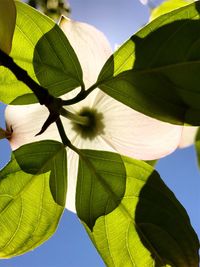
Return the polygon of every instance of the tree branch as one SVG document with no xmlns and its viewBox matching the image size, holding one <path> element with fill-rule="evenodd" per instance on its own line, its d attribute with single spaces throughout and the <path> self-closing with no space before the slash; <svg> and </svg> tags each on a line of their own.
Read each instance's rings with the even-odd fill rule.
<svg viewBox="0 0 200 267">
<path fill-rule="evenodd" d="M 36 96 L 38 100 L 41 105 L 45 105 L 48 109 L 50 114 L 47 119 L 44 123 L 41 130 L 37 135 L 42 134 L 52 123 L 56 122 L 58 130 L 62 140 L 63 144 L 75 150 L 76 149 L 71 143 L 67 136 L 66 137 L 65 131 L 60 118 L 60 114 L 63 114 L 62 110 L 64 105 L 69 105 L 74 104 L 86 98 L 96 87 L 96 85 L 91 86 L 87 91 L 83 87 L 78 95 L 72 99 L 66 100 L 62 100 L 61 98 L 57 98 L 53 96 L 49 93 L 47 89 L 41 86 L 31 78 L 25 70 L 16 64 L 10 56 L 5 53 L 0 49 L 0 64 L 10 69 L 17 79 L 27 85 L 32 91 Z"/>
<path fill-rule="evenodd" d="M 1 65 L 5 66 L 5 67 L 9 68 L 16 77 L 18 80 L 23 82 L 31 89 L 38 99 L 39 103 L 42 105 L 48 106 L 50 102 L 52 102 L 54 98 L 52 95 L 50 95 L 47 89 L 41 86 L 30 77 L 27 72 L 15 63 L 12 58 L 1 50 L 0 51 L 0 61 Z"/>
<path fill-rule="evenodd" d="M 38 100 L 41 105 L 45 105 L 48 109 L 50 113 L 48 118 L 44 124 L 41 130 L 37 135 L 41 134 L 54 122 L 58 119 L 60 115 L 60 111 L 62 107 L 62 100 L 53 96 L 49 93 L 47 89 L 41 86 L 30 77 L 27 72 L 15 63 L 12 58 L 1 50 L 0 51 L 0 64 L 7 68 L 11 70 L 18 80 L 21 81 L 27 85 L 32 91 L 36 96 Z"/>
</svg>

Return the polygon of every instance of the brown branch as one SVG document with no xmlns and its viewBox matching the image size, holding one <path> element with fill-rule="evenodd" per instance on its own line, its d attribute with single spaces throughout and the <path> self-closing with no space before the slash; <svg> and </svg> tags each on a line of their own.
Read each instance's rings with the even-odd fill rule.
<svg viewBox="0 0 200 267">
<path fill-rule="evenodd" d="M 0 51 L 0 64 L 7 68 L 11 70 L 18 80 L 21 81 L 29 87 L 36 96 L 38 100 L 41 105 L 45 105 L 48 109 L 50 113 L 48 118 L 44 124 L 41 130 L 38 134 L 42 134 L 50 125 L 58 119 L 60 114 L 60 110 L 62 107 L 62 100 L 53 96 L 49 93 L 47 89 L 41 86 L 30 77 L 27 72 L 15 63 L 12 58 L 1 50 Z"/>
<path fill-rule="evenodd" d="M 42 105 L 48 106 L 49 102 L 52 102 L 54 97 L 51 95 L 49 93 L 47 89 L 41 86 L 30 77 L 27 72 L 15 63 L 11 57 L 1 50 L 0 51 L 0 64 L 10 69 L 19 81 L 21 81 L 24 83 L 31 89 L 38 99 L 39 103 Z"/>
</svg>

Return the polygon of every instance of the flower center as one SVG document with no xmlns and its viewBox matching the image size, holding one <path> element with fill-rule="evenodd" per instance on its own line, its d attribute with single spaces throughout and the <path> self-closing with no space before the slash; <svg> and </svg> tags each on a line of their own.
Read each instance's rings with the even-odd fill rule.
<svg viewBox="0 0 200 267">
<path fill-rule="evenodd" d="M 103 114 L 99 112 L 96 109 L 92 108 L 85 107 L 81 109 L 77 114 L 79 116 L 87 118 L 86 122 L 88 123 L 82 124 L 74 121 L 71 121 L 73 125 L 73 130 L 77 132 L 82 138 L 91 140 L 95 138 L 97 136 L 104 133 L 104 130 L 105 126 L 103 122 Z"/>
</svg>

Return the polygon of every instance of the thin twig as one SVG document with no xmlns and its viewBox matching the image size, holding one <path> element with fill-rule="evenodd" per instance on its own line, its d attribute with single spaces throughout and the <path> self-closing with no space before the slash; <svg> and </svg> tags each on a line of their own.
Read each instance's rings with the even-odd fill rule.
<svg viewBox="0 0 200 267">
<path fill-rule="evenodd" d="M 83 100 L 95 89 L 97 88 L 97 84 L 92 85 L 89 89 L 85 90 L 81 90 L 74 98 L 67 100 L 62 100 L 62 105 L 65 106 L 74 104 Z"/>
</svg>

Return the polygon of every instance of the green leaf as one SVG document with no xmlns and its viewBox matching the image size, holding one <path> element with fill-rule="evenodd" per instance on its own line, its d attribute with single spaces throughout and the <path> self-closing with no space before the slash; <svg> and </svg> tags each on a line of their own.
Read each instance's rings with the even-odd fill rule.
<svg viewBox="0 0 200 267">
<path fill-rule="evenodd" d="M 56 202 L 60 205 L 65 206 L 66 193 L 67 187 L 67 166 L 66 151 L 65 146 L 61 143 L 51 140 L 47 140 L 49 141 L 44 141 L 36 142 L 25 145 L 14 151 L 15 157 L 21 169 L 26 172 L 32 174 L 45 173 L 51 171 L 50 182 L 50 186 L 53 197 Z"/>
<path fill-rule="evenodd" d="M 77 57 L 72 47 L 61 29 L 52 20 L 36 10 L 27 5 L 16 1 L 17 13 L 17 18 L 12 47 L 11 55 L 16 63 L 28 72 L 29 75 L 42 86 L 47 88 L 50 93 L 55 96 L 60 96 L 80 86 L 84 86 L 82 79 L 82 71 Z M 9 104 L 27 104 L 37 102 L 37 99 L 30 89 L 24 84 L 16 79 L 10 70 L 0 66 L 0 101 Z"/>
<path fill-rule="evenodd" d="M 163 182 L 156 171 L 149 165 L 144 162 L 135 160 L 109 152 L 93 151 L 83 150 L 80 154 L 76 201 L 77 213 L 95 246 L 105 262 L 106 266 L 157 266 L 198 267 L 199 260 L 198 255 L 199 242 L 197 237 L 191 226 L 187 213 L 172 193 Z"/>
<path fill-rule="evenodd" d="M 13 0 L 1 0 L 0 3 L 0 49 L 4 51 L 5 53 L 9 54 L 11 50 L 12 44 L 13 35 L 15 27 L 16 19 L 16 9 L 15 4 Z"/>
<path fill-rule="evenodd" d="M 152 117 L 165 121 L 177 124 L 181 124 L 186 123 L 196 125 L 200 125 L 200 86 L 199 88 L 200 80 L 200 41 L 200 22 L 199 18 L 200 2 L 198 1 L 194 3 L 173 11 L 154 20 L 133 36 L 114 53 L 108 60 L 104 66 L 100 74 L 96 85 L 107 94 L 136 110 Z"/>
<path fill-rule="evenodd" d="M 145 162 L 150 165 L 150 166 L 155 167 L 156 163 L 157 165 L 158 160 L 146 160 Z"/>
<path fill-rule="evenodd" d="M 121 158 L 119 155 L 112 153 L 107 153 L 105 158 L 103 152 L 84 151 L 84 157 L 86 157 L 86 163 L 82 160 L 80 160 L 79 166 L 76 202 L 77 211 L 78 215 L 88 226 L 92 230 L 94 226 L 96 221 L 101 215 L 110 213 L 112 211 L 119 205 L 123 197 L 125 192 L 126 176 L 126 171 Z"/>
<path fill-rule="evenodd" d="M 23 146 L 16 150 L 12 155 L 11 160 L 5 168 L 1 170 L 0 175 L 0 230 L 1 234 L 0 243 L 0 258 L 9 258 L 29 251 L 38 246 L 52 236 L 56 229 L 65 206 L 66 188 L 67 183 L 66 172 L 66 153 L 63 145 L 54 141 L 42 141 Z"/>
<path fill-rule="evenodd" d="M 189 4 L 194 3 L 194 1 L 192 0 L 167 0 L 163 2 L 158 6 L 151 11 L 150 21 L 151 21 L 156 18 L 171 11 L 181 7 L 185 6 Z"/>
</svg>

